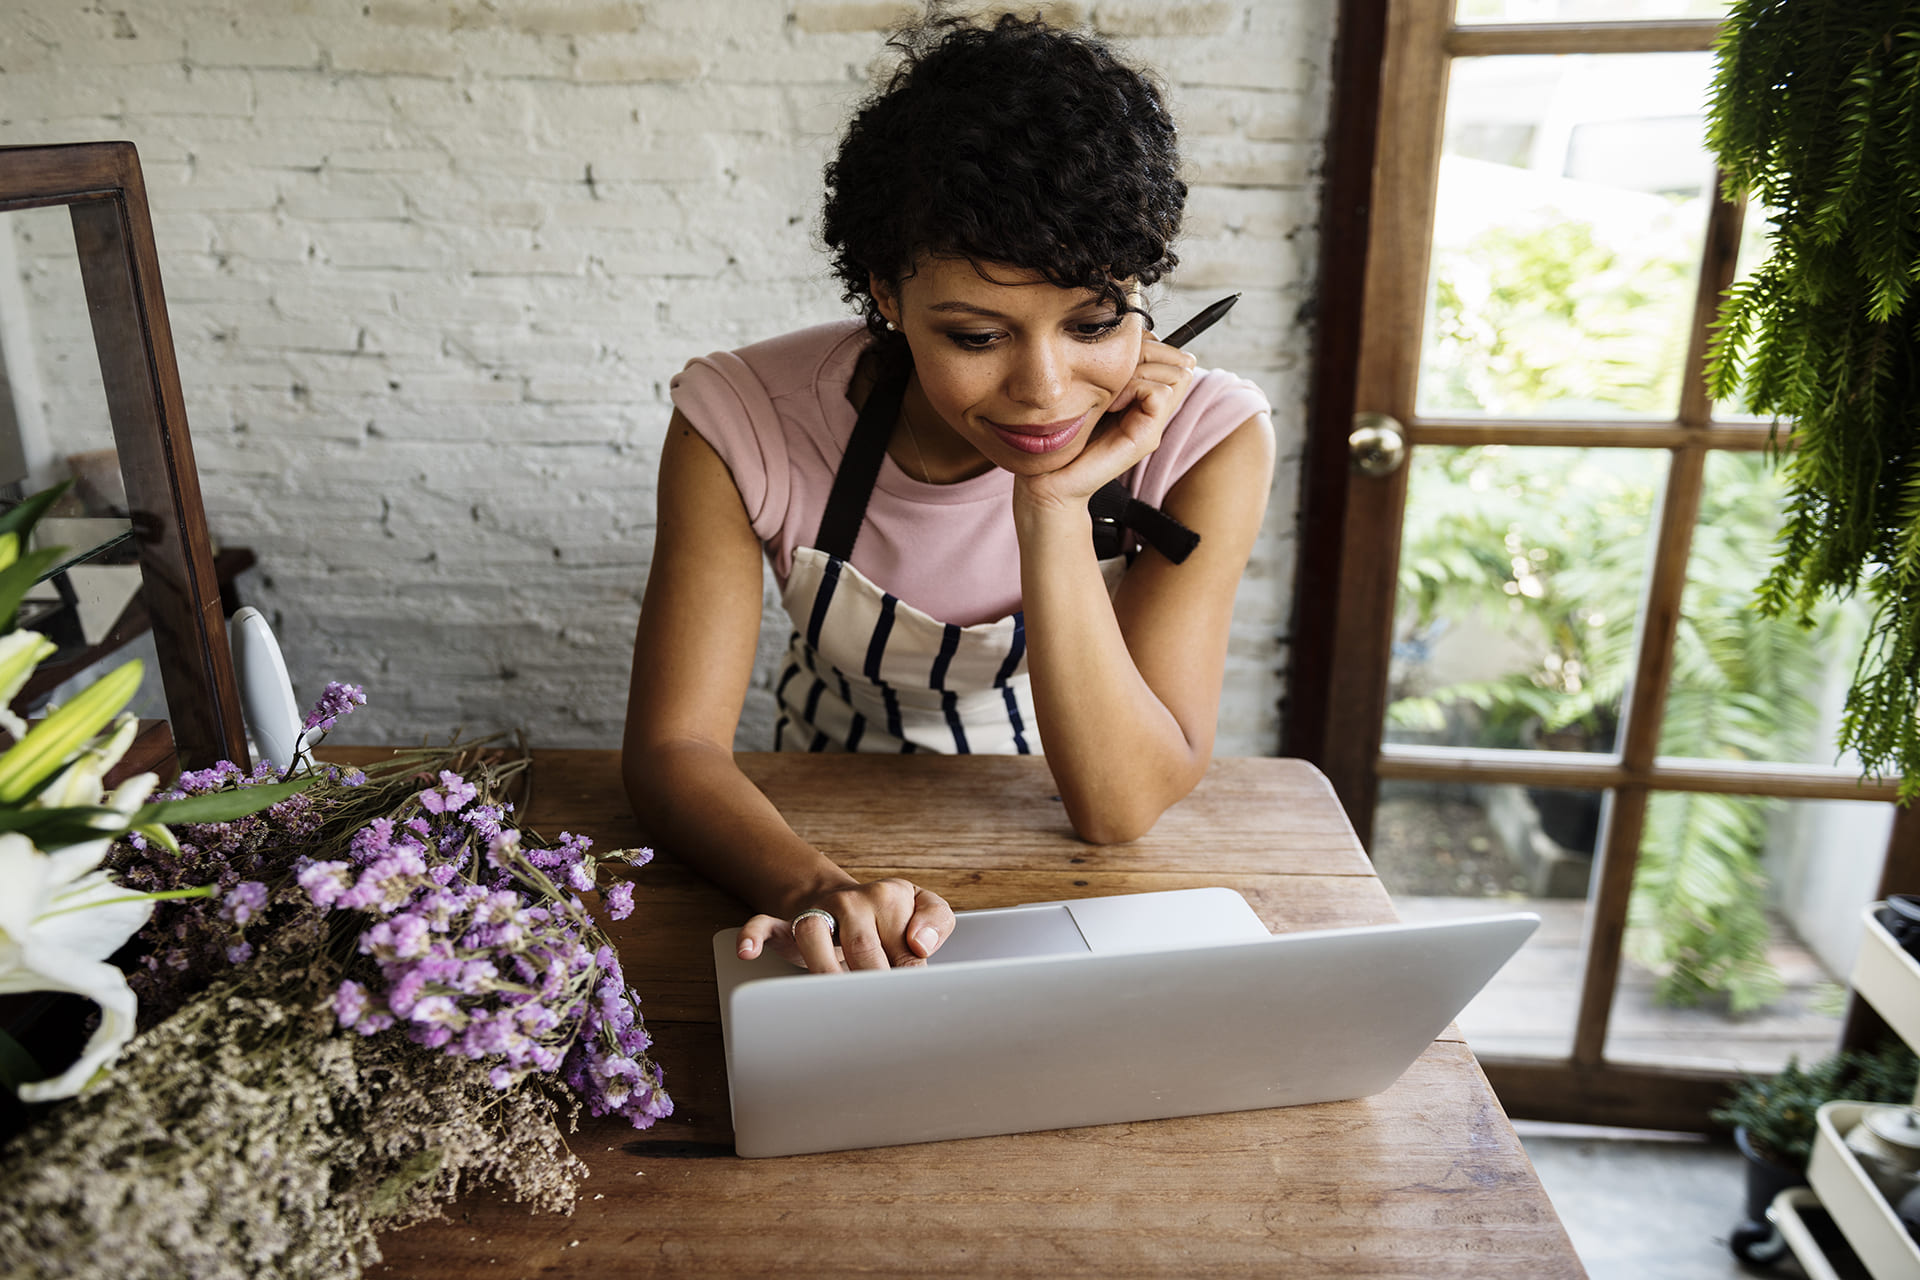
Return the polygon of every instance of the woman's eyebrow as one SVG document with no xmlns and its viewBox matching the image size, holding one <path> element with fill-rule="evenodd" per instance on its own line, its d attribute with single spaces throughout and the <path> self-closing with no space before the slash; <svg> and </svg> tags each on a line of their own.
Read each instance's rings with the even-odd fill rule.
<svg viewBox="0 0 1920 1280">
<path fill-rule="evenodd" d="M 947 301 L 929 305 L 929 311 L 976 315 L 997 320 L 1010 321 L 1012 317 L 987 308 L 960 301 Z"/>
<path fill-rule="evenodd" d="M 1015 317 L 988 308 L 957 300 L 953 300 L 931 304 L 927 309 L 934 312 L 966 314 L 1011 323 L 1015 321 Z M 1099 305 L 1102 299 L 1095 297 L 1073 308 L 1075 312 Z"/>
</svg>

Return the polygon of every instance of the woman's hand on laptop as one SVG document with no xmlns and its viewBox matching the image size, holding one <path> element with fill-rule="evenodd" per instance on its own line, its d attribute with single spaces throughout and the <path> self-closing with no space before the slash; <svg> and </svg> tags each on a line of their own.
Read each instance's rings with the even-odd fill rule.
<svg viewBox="0 0 1920 1280">
<path fill-rule="evenodd" d="M 815 973 L 923 965 L 952 932 L 955 923 L 954 912 L 942 897 L 901 878 L 889 878 L 824 892 L 806 905 L 829 913 L 837 925 L 837 937 L 826 919 L 802 914 L 796 929 L 793 921 L 766 914 L 753 916 L 740 931 L 737 950 L 742 959 L 756 958 L 769 946 L 786 961 Z"/>
</svg>

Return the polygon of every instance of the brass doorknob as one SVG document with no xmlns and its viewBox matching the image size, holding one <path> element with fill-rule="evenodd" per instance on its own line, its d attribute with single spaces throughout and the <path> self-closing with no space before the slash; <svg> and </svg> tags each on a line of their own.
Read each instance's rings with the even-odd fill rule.
<svg viewBox="0 0 1920 1280">
<path fill-rule="evenodd" d="M 1405 462 L 1406 447 L 1400 422 L 1388 415 L 1363 411 L 1354 416 L 1354 429 L 1349 437 L 1350 454 L 1353 467 L 1370 477 L 1384 477 L 1397 470 Z"/>
</svg>

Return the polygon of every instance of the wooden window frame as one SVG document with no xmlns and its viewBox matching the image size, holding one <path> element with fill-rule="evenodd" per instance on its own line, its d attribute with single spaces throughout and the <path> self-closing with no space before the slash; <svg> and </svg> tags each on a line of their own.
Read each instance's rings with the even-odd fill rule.
<svg viewBox="0 0 1920 1280">
<path fill-rule="evenodd" d="M 1630 895 L 1651 794 L 1668 791 L 1834 800 L 1893 801 L 1897 780 L 1863 780 L 1845 769 L 1658 757 L 1691 544 L 1709 452 L 1767 449 L 1776 443 L 1770 424 L 1714 421 L 1704 373 L 1710 327 L 1735 270 L 1744 209 L 1715 186 L 1693 305 L 1678 413 L 1669 421 L 1482 420 L 1418 415 L 1415 396 L 1445 113 L 1432 106 L 1445 101 L 1452 59 L 1509 55 L 1698 52 L 1714 48 L 1718 20 L 1543 24 L 1455 24 L 1450 0 L 1381 0 L 1343 4 L 1325 208 L 1321 295 L 1342 301 L 1322 311 L 1302 503 L 1303 560 L 1295 611 L 1293 684 L 1281 750 L 1311 758 L 1329 773 L 1364 843 L 1369 843 L 1380 779 L 1603 790 L 1612 796 L 1597 844 L 1580 1004 L 1566 1059 L 1483 1057 L 1483 1064 L 1510 1113 L 1540 1119 L 1699 1130 L 1728 1085 L 1726 1073 L 1608 1061 L 1605 1052 Z M 1618 750 L 1608 755 L 1383 745 L 1392 603 L 1409 467 L 1375 483 L 1350 483 L 1345 442 L 1355 409 L 1388 413 L 1402 422 L 1408 447 L 1490 444 L 1667 450 L 1670 454 Z M 1897 808 L 1877 893 L 1920 889 L 1920 818 Z M 1855 997 L 1843 1025 L 1841 1045 L 1856 1048 L 1881 1039 L 1885 1025 Z M 1365 342 L 1361 318 L 1370 332 L 1393 332 L 1396 342 Z M 1370 665 L 1343 657 L 1358 647 L 1381 656 Z M 1360 733 L 1335 733 L 1335 719 L 1371 727 Z M 1352 221 L 1366 226 L 1365 245 L 1355 248 Z"/>
</svg>

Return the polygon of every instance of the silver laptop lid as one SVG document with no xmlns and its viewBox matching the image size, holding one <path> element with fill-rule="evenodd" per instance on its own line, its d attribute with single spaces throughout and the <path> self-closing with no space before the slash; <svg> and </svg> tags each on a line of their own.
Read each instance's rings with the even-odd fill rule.
<svg viewBox="0 0 1920 1280">
<path fill-rule="evenodd" d="M 923 968 L 804 976 L 775 957 L 740 961 L 732 929 L 714 935 L 737 1149 L 742 1156 L 773 1156 L 1364 1097 L 1390 1086 L 1531 933 L 1539 920 L 1531 915 L 1269 935 L 1249 906 L 1231 889 L 1210 889 L 1092 899 L 962 915 L 949 946 L 956 955 Z"/>
</svg>

